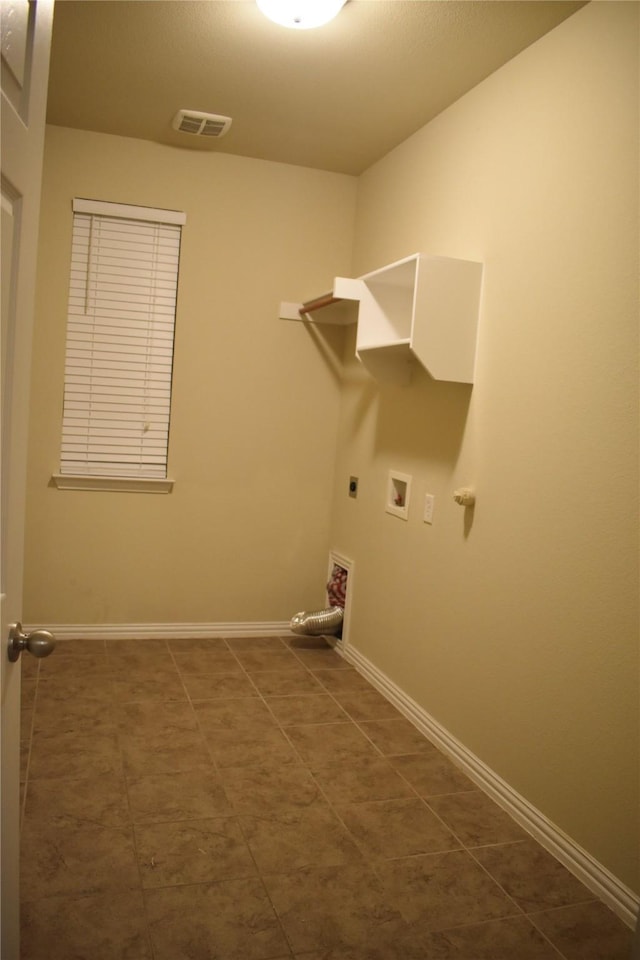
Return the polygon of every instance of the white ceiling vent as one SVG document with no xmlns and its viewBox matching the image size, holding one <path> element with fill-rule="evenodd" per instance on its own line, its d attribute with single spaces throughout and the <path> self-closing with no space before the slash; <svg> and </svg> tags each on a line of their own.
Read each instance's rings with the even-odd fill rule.
<svg viewBox="0 0 640 960">
<path fill-rule="evenodd" d="M 189 110 L 179 110 L 173 119 L 172 126 L 177 131 L 199 136 L 214 138 L 220 138 L 227 133 L 233 120 L 228 117 Z"/>
</svg>

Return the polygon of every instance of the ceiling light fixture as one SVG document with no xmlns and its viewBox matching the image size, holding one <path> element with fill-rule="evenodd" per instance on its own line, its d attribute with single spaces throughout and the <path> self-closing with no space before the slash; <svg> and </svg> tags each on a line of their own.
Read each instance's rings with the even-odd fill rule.
<svg viewBox="0 0 640 960">
<path fill-rule="evenodd" d="M 295 29 L 309 29 L 324 25 L 336 16 L 347 0 L 256 0 L 258 7 L 267 18 L 280 25 Z"/>
</svg>

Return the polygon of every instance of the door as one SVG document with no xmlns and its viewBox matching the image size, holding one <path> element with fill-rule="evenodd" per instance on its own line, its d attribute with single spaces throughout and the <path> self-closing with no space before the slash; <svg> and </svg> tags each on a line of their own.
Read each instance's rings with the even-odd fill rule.
<svg viewBox="0 0 640 960">
<path fill-rule="evenodd" d="M 10 663 L 7 654 L 9 625 L 21 620 L 28 407 L 40 191 L 53 0 L 0 0 L 1 26 L 1 298 L 2 403 L 0 429 L 0 490 L 2 513 L 0 532 L 0 801 L 0 954 L 3 960 L 17 960 L 19 953 L 19 831 L 20 661 Z"/>
</svg>

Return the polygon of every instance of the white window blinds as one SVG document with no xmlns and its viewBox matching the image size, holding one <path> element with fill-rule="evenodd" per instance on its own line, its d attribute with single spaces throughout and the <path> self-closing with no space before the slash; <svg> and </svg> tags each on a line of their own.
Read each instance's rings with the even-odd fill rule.
<svg viewBox="0 0 640 960">
<path fill-rule="evenodd" d="M 181 228 L 186 219 L 182 213 L 94 201 L 74 200 L 73 240 L 68 314 L 61 466 L 61 474 L 83 476 L 166 478 L 167 466 L 174 332 Z"/>
</svg>

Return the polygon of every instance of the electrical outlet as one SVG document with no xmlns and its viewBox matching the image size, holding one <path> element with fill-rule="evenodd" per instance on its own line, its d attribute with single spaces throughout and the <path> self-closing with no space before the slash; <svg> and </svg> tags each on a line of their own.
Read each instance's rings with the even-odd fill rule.
<svg viewBox="0 0 640 960">
<path fill-rule="evenodd" d="M 434 506 L 434 496 L 430 494 L 425 494 L 424 511 L 424 522 L 429 524 L 433 524 Z"/>
</svg>

